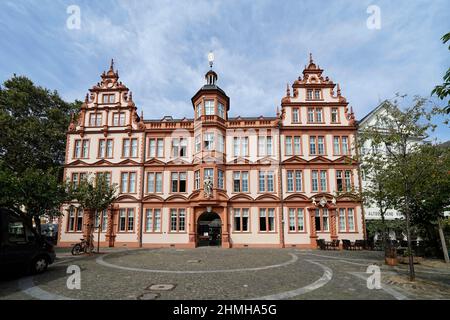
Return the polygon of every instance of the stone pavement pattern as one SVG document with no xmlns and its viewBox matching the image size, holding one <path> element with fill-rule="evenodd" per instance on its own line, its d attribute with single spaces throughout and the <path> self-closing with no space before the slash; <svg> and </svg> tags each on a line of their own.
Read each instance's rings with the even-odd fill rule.
<svg viewBox="0 0 450 320">
<path fill-rule="evenodd" d="M 62 252 L 56 264 L 52 265 L 46 273 L 32 277 L 0 281 L 0 299 L 177 299 L 256 299 L 260 298 L 275 299 L 450 299 L 450 268 L 444 264 L 436 266 L 425 265 L 416 267 L 418 280 L 414 285 L 406 281 L 407 270 L 406 266 L 390 267 L 383 265 L 383 256 L 381 252 L 370 252 L 366 251 L 352 252 L 342 251 L 334 252 L 311 250 L 283 249 L 222 249 L 213 247 L 192 249 L 161 249 L 111 250 L 103 254 L 73 258 Z M 381 267 L 382 290 L 367 289 L 367 267 L 375 263 Z M 69 290 L 66 285 L 69 275 L 66 268 L 71 265 L 78 265 L 81 269 L 81 290 Z"/>
</svg>

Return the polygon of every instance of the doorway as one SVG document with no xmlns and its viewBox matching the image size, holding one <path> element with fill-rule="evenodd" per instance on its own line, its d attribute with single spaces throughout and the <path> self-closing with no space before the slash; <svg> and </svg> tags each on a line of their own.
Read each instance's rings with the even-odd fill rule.
<svg viewBox="0 0 450 320">
<path fill-rule="evenodd" d="M 221 219 L 219 215 L 213 212 L 205 212 L 198 218 L 197 227 L 197 242 L 198 246 L 221 246 L 222 238 L 222 224 Z"/>
</svg>

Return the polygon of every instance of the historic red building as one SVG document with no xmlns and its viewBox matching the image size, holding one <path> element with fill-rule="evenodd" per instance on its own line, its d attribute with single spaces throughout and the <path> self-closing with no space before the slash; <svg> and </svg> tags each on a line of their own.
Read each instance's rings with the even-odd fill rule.
<svg viewBox="0 0 450 320">
<path fill-rule="evenodd" d="M 338 86 L 329 79 L 310 57 L 309 64 L 287 90 L 278 113 L 268 117 L 229 117 L 230 97 L 217 85 L 218 75 L 211 69 L 205 75 L 206 83 L 192 98 L 191 118 L 175 119 L 169 116 L 157 120 L 146 120 L 139 116 L 130 90 L 119 81 L 119 77 L 112 64 L 108 72 L 102 74 L 100 82 L 89 90 L 77 121 L 70 124 L 67 136 L 65 176 L 75 185 L 90 175 L 103 174 L 113 183 L 118 184 L 118 197 L 111 208 L 97 214 L 94 224 L 99 228 L 101 244 L 105 246 L 156 247 L 168 246 L 183 247 L 195 247 L 201 245 L 220 245 L 224 247 L 316 247 L 316 239 L 363 239 L 364 221 L 361 206 L 353 191 L 359 188 L 357 165 L 352 159 L 356 152 L 354 146 L 356 129 L 354 116 Z M 59 245 L 66 246 L 78 241 L 85 229 L 86 215 L 75 202 L 63 207 L 65 214 L 61 219 Z"/>
</svg>

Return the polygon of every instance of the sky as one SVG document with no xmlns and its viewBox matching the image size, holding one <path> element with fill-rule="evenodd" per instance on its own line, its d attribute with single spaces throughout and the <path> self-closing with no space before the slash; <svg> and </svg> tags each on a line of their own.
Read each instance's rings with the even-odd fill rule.
<svg viewBox="0 0 450 320">
<path fill-rule="evenodd" d="M 177 118 L 194 117 L 190 99 L 204 83 L 204 74 L 209 69 L 207 55 L 210 50 L 215 54 L 214 69 L 219 75 L 218 85 L 230 96 L 230 116 L 274 116 L 286 89 L 301 73 L 312 53 L 314 60 L 334 82 L 340 84 L 342 94 L 354 109 L 357 119 L 361 119 L 382 100 L 391 98 L 397 93 L 429 97 L 434 86 L 443 82 L 443 76 L 450 64 L 450 53 L 447 46 L 442 43 L 441 37 L 450 30 L 450 0 L 420 1 L 355 1 L 351 0 L 307 1 L 224 0 L 220 1 L 70 0 L 0 0 L 0 82 L 2 83 L 14 74 L 27 76 L 37 84 L 59 92 L 66 101 L 83 100 L 87 90 L 99 81 L 101 72 L 108 69 L 113 57 L 122 82 L 130 88 L 139 111 L 144 110 L 144 119 L 160 119 L 167 114 Z M 450 128 L 440 124 L 433 136 L 440 141 L 450 140 Z M 377 6 L 380 15 L 374 14 L 371 5 Z"/>
</svg>

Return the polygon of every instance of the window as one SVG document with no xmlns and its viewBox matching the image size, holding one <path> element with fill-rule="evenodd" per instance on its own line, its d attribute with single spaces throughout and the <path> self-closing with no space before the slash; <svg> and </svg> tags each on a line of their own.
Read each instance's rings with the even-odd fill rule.
<svg viewBox="0 0 450 320">
<path fill-rule="evenodd" d="M 162 191 L 162 177 L 163 173 L 161 172 L 147 172 L 147 193 L 161 193 Z"/>
<path fill-rule="evenodd" d="M 205 133 L 204 136 L 204 146 L 205 150 L 209 150 L 210 151 L 214 149 L 214 133 Z"/>
<path fill-rule="evenodd" d="M 149 140 L 149 154 L 148 152 L 149 157 L 153 158 L 157 157 L 159 158 L 163 157 L 163 139 L 161 138 L 152 138 L 150 139 Z"/>
<path fill-rule="evenodd" d="M 223 104 L 219 102 L 218 105 L 218 113 L 219 117 L 224 118 L 225 118 L 224 106 Z"/>
<path fill-rule="evenodd" d="M 159 209 L 146 209 L 146 217 L 145 228 L 145 232 L 160 232 L 161 230 L 161 210 Z"/>
<path fill-rule="evenodd" d="M 102 124 L 102 114 L 100 113 L 90 113 L 89 120 L 89 125 L 92 127 L 100 127 Z"/>
<path fill-rule="evenodd" d="M 303 186 L 302 179 L 302 171 L 300 170 L 288 170 L 287 173 L 287 192 L 302 192 L 302 184 Z"/>
<path fill-rule="evenodd" d="M 96 176 L 97 181 L 96 179 L 97 182 L 99 178 L 104 177 L 105 181 L 107 185 L 111 185 L 111 172 L 98 172 L 97 171 Z"/>
<path fill-rule="evenodd" d="M 236 171 L 234 172 L 233 173 L 233 192 L 237 193 L 238 192 L 247 192 L 249 191 L 248 186 L 249 186 L 248 179 L 248 171 Z"/>
<path fill-rule="evenodd" d="M 133 158 L 137 157 L 138 153 L 138 139 L 136 138 L 132 138 L 130 139 L 123 139 L 122 157 L 133 157 Z"/>
<path fill-rule="evenodd" d="M 296 232 L 301 232 L 305 231 L 304 228 L 304 209 L 302 208 L 290 208 L 289 211 L 289 231 Z"/>
<path fill-rule="evenodd" d="M 185 209 L 171 209 L 170 212 L 170 231 L 173 232 L 184 232 L 185 230 L 186 218 Z"/>
<path fill-rule="evenodd" d="M 122 208 L 120 209 L 119 210 L 119 232 L 133 232 L 134 228 L 134 209 L 132 208 Z"/>
<path fill-rule="evenodd" d="M 308 108 L 308 121 L 309 123 L 313 123 L 314 121 L 314 109 L 312 108 Z"/>
<path fill-rule="evenodd" d="M 179 157 L 186 157 L 187 155 L 187 139 L 183 138 L 173 138 L 172 141 L 172 155 L 174 158 Z"/>
<path fill-rule="evenodd" d="M 321 232 L 325 232 L 329 231 L 329 220 L 328 209 L 324 208 L 322 209 L 318 209 L 318 207 L 315 211 L 315 225 L 316 231 Z"/>
<path fill-rule="evenodd" d="M 290 137 L 292 136 L 286 136 L 285 139 L 285 152 L 287 156 L 296 155 L 300 155 L 302 154 L 301 149 L 301 137 L 299 136 Z"/>
<path fill-rule="evenodd" d="M 316 122 L 321 123 L 323 119 L 322 114 L 323 116 L 323 109 L 321 108 L 317 108 L 315 109 L 316 113 Z"/>
<path fill-rule="evenodd" d="M 259 191 L 260 193 L 267 192 L 274 192 L 274 173 L 271 171 L 259 171 Z"/>
<path fill-rule="evenodd" d="M 114 103 L 115 101 L 115 95 L 113 94 L 103 94 L 103 98 L 102 98 L 103 103 Z"/>
<path fill-rule="evenodd" d="M 316 137 L 312 136 L 310 138 L 310 153 L 311 155 L 315 155 L 316 153 Z"/>
<path fill-rule="evenodd" d="M 113 126 L 124 126 L 125 124 L 125 113 L 123 112 L 115 112 L 117 113 L 113 113 Z"/>
<path fill-rule="evenodd" d="M 218 151 L 223 153 L 224 151 L 224 136 L 220 134 L 218 134 Z"/>
<path fill-rule="evenodd" d="M 83 209 L 80 208 L 70 207 L 69 210 L 67 231 L 72 232 L 82 232 L 83 224 Z"/>
<path fill-rule="evenodd" d="M 210 168 L 205 168 L 204 171 L 204 179 L 206 180 L 207 177 L 210 177 L 211 181 L 214 181 L 214 169 Z"/>
<path fill-rule="evenodd" d="M 335 137 L 337 136 L 333 137 L 333 151 L 334 155 L 339 155 L 340 153 L 340 137 Z"/>
<path fill-rule="evenodd" d="M 100 229 L 101 232 L 105 232 L 107 229 L 107 221 L 108 213 L 106 209 L 101 211 L 96 211 L 95 213 L 94 228 L 96 228 Z"/>
<path fill-rule="evenodd" d="M 338 115 L 338 109 L 336 108 L 332 108 L 331 111 L 331 122 L 333 123 L 337 123 L 339 122 Z"/>
<path fill-rule="evenodd" d="M 121 185 L 120 189 L 121 193 L 135 193 L 136 191 L 136 172 L 122 172 L 121 175 Z"/>
<path fill-rule="evenodd" d="M 220 170 L 218 170 L 218 188 L 220 189 L 224 189 L 224 171 Z"/>
<path fill-rule="evenodd" d="M 89 140 L 87 139 L 77 139 L 76 141 L 75 139 L 74 158 L 88 158 L 89 156 Z"/>
<path fill-rule="evenodd" d="M 194 189 L 196 190 L 200 189 L 200 170 L 198 170 L 194 172 Z"/>
<path fill-rule="evenodd" d="M 200 102 L 196 107 L 196 114 L 197 118 L 201 117 L 202 115 L 202 106 Z"/>
<path fill-rule="evenodd" d="M 233 140 L 233 155 L 234 157 L 243 156 L 248 156 L 248 137 L 234 137 Z"/>
<path fill-rule="evenodd" d="M 327 171 L 325 170 L 312 170 L 312 177 L 311 175 L 312 181 L 312 192 L 326 192 L 327 190 Z"/>
<path fill-rule="evenodd" d="M 335 155 L 344 155 L 349 154 L 348 137 L 349 136 L 341 136 L 343 137 L 338 136 L 334 136 L 333 139 L 333 151 Z"/>
<path fill-rule="evenodd" d="M 258 231 L 265 232 L 273 232 L 275 229 L 275 209 L 273 208 L 266 209 L 261 207 L 259 215 L 259 224 L 260 230 Z"/>
<path fill-rule="evenodd" d="M 200 152 L 201 150 L 201 136 L 200 134 L 196 136 L 195 137 L 195 152 Z"/>
<path fill-rule="evenodd" d="M 310 155 L 324 155 L 325 153 L 325 137 L 323 136 L 310 136 Z"/>
<path fill-rule="evenodd" d="M 320 100 L 321 98 L 321 90 L 316 89 L 314 92 L 314 96 L 315 100 Z"/>
<path fill-rule="evenodd" d="M 288 136 L 286 137 L 285 138 L 285 152 L 287 156 L 291 156 L 292 154 L 292 137 Z"/>
<path fill-rule="evenodd" d="M 214 100 L 205 100 L 205 114 L 208 115 L 213 115 L 215 114 L 214 109 Z"/>
<path fill-rule="evenodd" d="M 237 232 L 248 232 L 249 230 L 249 209 L 247 208 L 234 208 L 233 210 L 234 224 L 234 231 Z"/>
<path fill-rule="evenodd" d="M 186 172 L 172 172 L 171 175 L 171 192 L 186 192 Z"/>
<path fill-rule="evenodd" d="M 342 232 L 354 232 L 355 230 L 354 215 L 354 209 L 352 208 L 344 209 L 346 208 L 340 208 L 339 211 L 339 231 Z"/>
<path fill-rule="evenodd" d="M 318 143 L 318 154 L 320 155 L 324 155 L 325 153 L 324 138 L 323 136 L 319 136 L 317 139 Z"/>
<path fill-rule="evenodd" d="M 272 155 L 272 137 L 270 136 L 258 136 L 258 155 L 261 156 L 268 156 Z"/>
<path fill-rule="evenodd" d="M 98 158 L 112 158 L 113 156 L 113 140 L 111 139 L 99 139 L 99 145 L 98 154 Z"/>
<path fill-rule="evenodd" d="M 348 144 L 348 138 L 347 136 L 343 136 L 342 139 L 342 154 L 346 154 L 350 153 L 347 151 L 349 151 Z"/>
<path fill-rule="evenodd" d="M 351 170 L 336 170 L 336 183 L 337 191 L 351 191 L 352 187 L 352 175 Z"/>
<path fill-rule="evenodd" d="M 297 108 L 293 108 L 292 111 L 292 122 L 295 123 L 300 123 L 299 113 L 299 109 Z"/>
<path fill-rule="evenodd" d="M 309 89 L 307 91 L 307 100 L 312 100 L 313 98 L 313 90 Z"/>
<path fill-rule="evenodd" d="M 71 182 L 73 187 L 75 188 L 79 186 L 80 182 L 81 182 L 87 178 L 87 173 L 83 172 L 81 173 L 72 173 L 71 178 Z"/>
</svg>

